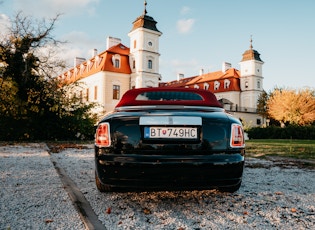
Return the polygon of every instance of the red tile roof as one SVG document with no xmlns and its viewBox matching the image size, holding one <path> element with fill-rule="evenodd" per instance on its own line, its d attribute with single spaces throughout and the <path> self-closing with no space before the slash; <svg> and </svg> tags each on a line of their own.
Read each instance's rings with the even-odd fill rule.
<svg viewBox="0 0 315 230">
<path fill-rule="evenodd" d="M 160 84 L 160 87 L 186 87 L 193 88 L 197 85 L 199 88 L 203 89 L 206 82 L 209 86 L 209 90 L 212 92 L 216 93 L 221 92 L 236 91 L 240 91 L 240 71 L 234 68 L 230 68 L 225 72 L 220 71 L 212 72 L 192 77 L 180 79 L 179 81 L 177 80 Z M 214 87 L 214 83 L 219 81 L 220 85 L 216 90 Z M 226 78 L 229 82 L 229 86 L 227 87 L 225 86 L 225 82 Z"/>
<path fill-rule="evenodd" d="M 97 73 L 102 71 L 106 71 L 119 73 L 130 74 L 131 72 L 129 61 L 129 57 L 130 49 L 122 44 L 120 43 L 99 54 L 84 62 L 72 68 L 59 76 L 63 83 L 69 84 Z M 120 68 L 115 68 L 113 61 L 113 55 L 119 55 L 120 59 Z"/>
</svg>

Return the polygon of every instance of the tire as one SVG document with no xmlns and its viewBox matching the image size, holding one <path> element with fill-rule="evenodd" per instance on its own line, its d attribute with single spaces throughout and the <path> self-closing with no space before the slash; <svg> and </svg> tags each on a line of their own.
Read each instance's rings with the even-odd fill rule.
<svg viewBox="0 0 315 230">
<path fill-rule="evenodd" d="M 95 181 L 97 189 L 101 192 L 111 192 L 112 190 L 110 186 L 102 184 L 95 170 Z"/>
<path fill-rule="evenodd" d="M 238 191 L 241 185 L 241 181 L 237 184 L 232 186 L 222 187 L 218 188 L 219 191 L 222 192 L 234 193 L 234 192 Z"/>
</svg>

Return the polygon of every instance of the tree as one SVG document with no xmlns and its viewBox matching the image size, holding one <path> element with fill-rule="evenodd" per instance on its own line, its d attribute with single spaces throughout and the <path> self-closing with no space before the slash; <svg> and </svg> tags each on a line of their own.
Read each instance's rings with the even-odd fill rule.
<svg viewBox="0 0 315 230">
<path fill-rule="evenodd" d="M 315 120 L 315 92 L 309 89 L 302 89 L 297 91 L 293 90 L 283 89 L 277 89 L 272 92 L 268 101 L 267 100 L 268 114 L 273 118 L 281 122 L 286 123 L 301 125 L 305 125 L 313 123 Z"/>
<path fill-rule="evenodd" d="M 86 103 L 79 103 L 81 99 L 74 97 L 69 97 L 68 91 L 63 88 L 55 77 L 57 73 L 56 71 L 65 67 L 63 60 L 55 59 L 53 50 L 61 43 L 50 36 L 59 15 L 47 22 L 45 19 L 41 21 L 34 20 L 30 17 L 24 17 L 20 11 L 16 16 L 12 23 L 8 34 L 1 34 L 0 49 L 0 130 L 0 139 L 7 139 L 73 139 L 77 133 L 81 133 L 81 137 L 92 135 L 95 118 L 90 112 L 94 105 Z"/>
<path fill-rule="evenodd" d="M 268 115 L 267 110 L 267 103 L 269 96 L 266 92 L 267 91 L 263 91 L 260 95 L 257 102 L 257 110 L 258 114 L 262 115 L 265 119 Z"/>
</svg>

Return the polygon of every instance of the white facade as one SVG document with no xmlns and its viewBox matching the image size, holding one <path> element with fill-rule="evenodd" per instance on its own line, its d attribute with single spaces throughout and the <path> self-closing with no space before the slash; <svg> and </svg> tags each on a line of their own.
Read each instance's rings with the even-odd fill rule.
<svg viewBox="0 0 315 230">
<path fill-rule="evenodd" d="M 108 37 L 107 42 L 107 50 L 99 55 L 95 53 L 93 58 L 76 66 L 62 75 L 61 77 L 72 79 L 70 82 L 78 81 L 83 83 L 83 87 L 78 89 L 83 99 L 90 102 L 94 102 L 100 104 L 96 111 L 101 116 L 106 113 L 113 110 L 123 94 L 128 90 L 134 88 L 167 86 L 174 87 L 191 87 L 200 88 L 212 91 L 221 102 L 226 110 L 233 113 L 241 119 L 254 125 L 259 125 L 263 123 L 262 118 L 256 112 L 258 99 L 263 90 L 263 84 L 262 67 L 264 63 L 260 58 L 260 54 L 252 48 L 252 40 L 250 45 L 250 49 L 244 52 L 243 58 L 239 64 L 240 70 L 233 69 L 230 63 L 224 62 L 222 65 L 222 71 L 210 73 L 205 73 L 201 70 L 199 76 L 184 78 L 183 74 L 175 81 L 167 83 L 161 83 L 161 76 L 159 73 L 159 38 L 162 34 L 156 27 L 156 21 L 151 17 L 146 15 L 146 9 L 143 14 L 134 21 L 132 30 L 128 34 L 130 41 L 130 48 L 123 46 L 119 38 Z M 81 76 L 76 75 L 80 72 Z M 95 70 L 94 67 L 99 69 Z"/>
<path fill-rule="evenodd" d="M 146 10 L 145 14 L 139 17 L 135 20 L 133 29 L 128 35 L 130 38 L 130 67 L 132 72 L 131 75 L 131 80 L 130 84 L 131 88 L 154 87 L 158 87 L 161 77 L 159 73 L 159 38 L 162 33 L 158 31 L 155 25 L 156 23 L 152 17 L 146 15 Z"/>
<path fill-rule="evenodd" d="M 245 108 L 257 108 L 257 102 L 261 93 L 263 92 L 263 83 L 262 66 L 264 63 L 260 58 L 260 54 L 255 50 L 253 50 L 252 43 L 252 39 L 251 42 L 250 49 L 244 52 L 242 61 L 239 63 L 240 67 L 240 82 L 241 96 L 240 100 L 241 102 L 241 106 Z"/>
</svg>

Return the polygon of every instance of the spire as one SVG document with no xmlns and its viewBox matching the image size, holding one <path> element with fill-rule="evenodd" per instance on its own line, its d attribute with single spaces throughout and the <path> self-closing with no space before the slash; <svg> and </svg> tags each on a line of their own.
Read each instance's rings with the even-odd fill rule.
<svg viewBox="0 0 315 230">
<path fill-rule="evenodd" d="M 147 12 L 146 8 L 147 4 L 146 0 L 144 0 L 144 10 L 143 15 L 146 15 L 147 13 Z"/>
<path fill-rule="evenodd" d="M 250 43 L 250 47 L 249 47 L 250 49 L 245 51 L 243 54 L 242 62 L 243 61 L 254 60 L 263 62 L 260 58 L 260 53 L 253 49 L 252 41 L 253 43 L 252 36 L 251 34 Z"/>
<path fill-rule="evenodd" d="M 152 30 L 160 33 L 160 32 L 156 27 L 157 22 L 150 16 L 147 15 L 147 9 L 146 11 L 147 2 L 148 1 L 144 0 L 144 9 L 143 14 L 136 19 L 133 23 L 133 27 L 131 31 L 133 31 L 137 29 L 138 28 L 144 28 Z"/>
</svg>

